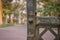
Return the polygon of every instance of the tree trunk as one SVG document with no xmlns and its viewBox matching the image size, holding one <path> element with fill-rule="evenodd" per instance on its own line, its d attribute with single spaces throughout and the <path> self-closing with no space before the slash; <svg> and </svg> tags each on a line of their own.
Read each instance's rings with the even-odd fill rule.
<svg viewBox="0 0 60 40">
<path fill-rule="evenodd" d="M 19 19 L 18 17 L 19 23 L 20 25 L 22 22 L 22 17 L 20 12 L 19 15 Z"/>
<path fill-rule="evenodd" d="M 7 25 L 9 18 L 8 20 L 8 15 L 6 15 L 5 22 Z"/>
<path fill-rule="evenodd" d="M 11 14 L 9 14 L 9 24 L 11 21 Z"/>
<path fill-rule="evenodd" d="M 0 1 L 0 26 L 3 22 L 2 21 L 2 4 L 1 0 Z"/>
<path fill-rule="evenodd" d="M 14 14 L 11 14 L 11 23 L 13 23 L 13 20 Z"/>
</svg>

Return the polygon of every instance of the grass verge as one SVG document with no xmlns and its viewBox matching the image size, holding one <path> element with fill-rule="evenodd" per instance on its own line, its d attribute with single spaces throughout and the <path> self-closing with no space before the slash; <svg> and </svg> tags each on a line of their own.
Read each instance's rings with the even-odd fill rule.
<svg viewBox="0 0 60 40">
<path fill-rule="evenodd" d="M 13 26 L 13 24 L 11 23 L 5 24 L 7 23 L 2 23 L 4 24 L 0 25 L 0 28 L 5 28 L 6 27 Z"/>
</svg>

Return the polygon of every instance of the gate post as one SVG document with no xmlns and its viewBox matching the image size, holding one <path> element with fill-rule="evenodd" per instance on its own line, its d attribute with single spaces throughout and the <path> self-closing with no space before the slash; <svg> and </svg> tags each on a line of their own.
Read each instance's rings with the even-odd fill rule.
<svg viewBox="0 0 60 40">
<path fill-rule="evenodd" d="M 36 14 L 35 16 L 36 8 L 36 0 L 27 0 L 27 40 L 34 40 L 35 34 L 35 24 L 36 20 L 35 18 Z"/>
<path fill-rule="evenodd" d="M 60 14 L 58 15 L 59 23 L 58 32 L 59 40 L 60 40 Z"/>
</svg>

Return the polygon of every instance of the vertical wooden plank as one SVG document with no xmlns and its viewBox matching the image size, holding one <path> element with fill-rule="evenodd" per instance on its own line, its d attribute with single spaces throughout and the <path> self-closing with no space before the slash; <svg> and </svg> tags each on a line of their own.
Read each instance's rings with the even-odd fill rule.
<svg viewBox="0 0 60 40">
<path fill-rule="evenodd" d="M 2 4 L 1 0 L 0 1 L 0 26 L 2 23 Z"/>
</svg>

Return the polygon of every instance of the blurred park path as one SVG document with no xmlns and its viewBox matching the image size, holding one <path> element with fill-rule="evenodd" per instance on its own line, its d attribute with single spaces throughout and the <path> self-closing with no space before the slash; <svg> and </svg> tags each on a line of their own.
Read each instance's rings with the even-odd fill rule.
<svg viewBox="0 0 60 40">
<path fill-rule="evenodd" d="M 0 40 L 27 40 L 27 25 L 19 25 L 17 26 L 13 26 L 4 28 L 0 28 Z"/>
</svg>

